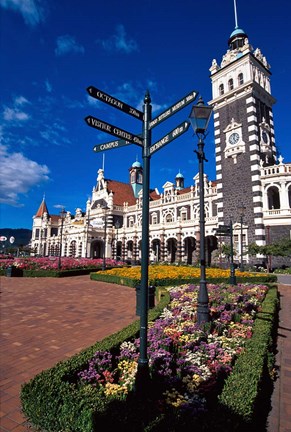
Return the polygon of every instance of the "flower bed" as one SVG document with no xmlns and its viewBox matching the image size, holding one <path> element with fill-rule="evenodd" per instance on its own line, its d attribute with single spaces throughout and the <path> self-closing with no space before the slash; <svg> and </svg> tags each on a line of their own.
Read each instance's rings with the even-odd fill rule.
<svg viewBox="0 0 291 432">
<path fill-rule="evenodd" d="M 192 431 L 198 426 L 203 430 L 229 431 L 248 430 L 252 420 L 258 394 L 271 344 L 271 333 L 274 323 L 276 290 L 262 285 L 246 284 L 235 286 L 208 284 L 211 322 L 201 328 L 196 324 L 198 286 L 189 285 L 170 289 L 171 301 L 154 322 L 149 317 L 148 342 L 149 372 L 147 393 L 141 400 L 135 386 L 139 343 L 134 331 L 125 331 L 123 342 L 120 336 L 97 346 L 95 352 L 91 349 L 91 357 L 80 355 L 69 361 L 39 375 L 22 389 L 23 410 L 35 425 L 53 431 L 66 430 L 82 432 L 109 430 L 146 432 L 163 431 Z M 265 296 L 270 297 L 269 292 L 272 297 L 266 307 L 262 306 Z M 260 317 L 259 321 L 253 319 Z"/>
<path fill-rule="evenodd" d="M 148 332 L 148 352 L 150 373 L 152 406 L 151 411 L 152 420 L 164 413 L 176 417 L 177 426 L 185 416 L 191 422 L 211 408 L 222 388 L 225 379 L 230 373 L 237 356 L 243 351 L 246 340 L 251 338 L 254 319 L 267 290 L 266 286 L 254 285 L 226 286 L 208 285 L 210 304 L 211 323 L 200 328 L 196 323 L 198 287 L 192 285 L 170 289 L 171 302 L 160 318 L 150 324 Z M 140 340 L 138 338 L 131 342 L 127 341 L 121 344 L 119 354 L 114 356 L 110 351 L 97 351 L 89 363 L 88 368 L 80 372 L 81 385 L 94 387 L 99 393 L 99 397 L 125 400 L 134 388 L 138 362 Z"/>
<path fill-rule="evenodd" d="M 191 266 L 161 265 L 149 265 L 149 285 L 156 286 L 166 286 L 189 283 L 199 282 L 200 276 L 200 268 Z M 105 272 L 100 271 L 98 274 L 91 274 L 91 278 L 95 280 L 107 281 L 113 283 L 123 284 L 129 286 L 136 286 L 140 283 L 141 275 L 141 269 L 140 265 L 135 267 L 127 268 L 115 268 L 108 270 Z M 236 278 L 239 283 L 248 280 L 252 280 L 255 282 L 275 282 L 278 278 L 274 275 L 253 273 L 247 272 L 243 272 L 236 270 Z M 216 283 L 220 283 L 229 280 L 230 276 L 230 270 L 214 268 L 206 268 L 206 276 L 207 280 Z"/>
<path fill-rule="evenodd" d="M 89 272 L 102 268 L 103 259 L 74 258 L 70 257 L 61 257 L 61 270 L 58 269 L 59 263 L 59 257 L 43 257 L 39 258 L 29 257 L 25 258 L 12 258 L 0 260 L 0 274 L 5 274 L 8 268 L 14 267 L 13 268 L 23 272 L 23 276 L 58 276 L 67 275 L 82 274 L 81 270 Z M 106 259 L 106 267 L 114 267 L 123 266 L 125 262 Z M 75 271 L 79 269 L 79 273 Z"/>
</svg>

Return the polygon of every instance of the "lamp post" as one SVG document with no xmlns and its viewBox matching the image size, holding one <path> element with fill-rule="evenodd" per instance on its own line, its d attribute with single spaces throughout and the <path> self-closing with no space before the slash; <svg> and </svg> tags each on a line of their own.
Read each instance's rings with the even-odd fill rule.
<svg viewBox="0 0 291 432">
<path fill-rule="evenodd" d="M 90 206 L 88 210 L 87 228 L 86 237 L 85 254 L 85 258 L 89 257 L 88 256 L 87 247 L 88 249 L 88 239 L 89 235 L 90 219 Z M 90 254 L 89 255 L 90 257 Z"/>
<path fill-rule="evenodd" d="M 106 270 L 106 239 L 107 223 L 106 210 L 109 208 L 106 205 L 102 207 L 104 211 L 104 234 L 103 251 L 103 256 L 102 271 Z"/>
<path fill-rule="evenodd" d="M 206 161 L 204 150 L 204 140 L 206 136 L 206 133 L 212 111 L 212 107 L 204 105 L 205 104 L 200 96 L 198 104 L 193 106 L 189 117 L 194 131 L 198 138 L 198 151 L 194 150 L 197 155 L 199 163 L 199 177 L 200 199 L 199 201 L 200 205 L 200 284 L 198 297 L 197 316 L 198 325 L 209 321 L 209 309 L 208 305 L 209 301 L 207 288 L 206 277 L 205 248 L 205 220 L 204 197 L 204 161 Z"/>
<path fill-rule="evenodd" d="M 236 282 L 235 268 L 234 265 L 234 261 L 233 256 L 234 258 L 233 237 L 233 223 L 231 218 L 230 223 L 230 284 L 234 285 L 238 284 Z"/>
<path fill-rule="evenodd" d="M 271 271 L 272 267 L 272 257 L 273 256 L 269 255 L 267 257 L 267 269 L 268 273 Z M 268 225 L 266 226 L 267 232 L 267 243 L 269 246 L 270 242 L 270 226 Z"/>
<path fill-rule="evenodd" d="M 61 268 L 61 261 L 62 245 L 63 227 L 64 220 L 66 212 L 65 212 L 64 208 L 63 208 L 60 213 L 61 221 L 60 242 L 59 252 L 58 265 L 58 270 L 62 269 Z"/>
<path fill-rule="evenodd" d="M 116 261 L 118 257 L 118 230 L 120 227 L 120 222 L 117 220 L 115 224 L 116 234 Z"/>
<path fill-rule="evenodd" d="M 240 241 L 240 246 L 241 258 L 240 269 L 243 273 L 244 269 L 243 262 L 243 220 L 244 212 L 246 209 L 246 207 L 242 205 L 238 208 L 238 209 L 240 213 L 240 226 L 241 230 Z"/>
</svg>

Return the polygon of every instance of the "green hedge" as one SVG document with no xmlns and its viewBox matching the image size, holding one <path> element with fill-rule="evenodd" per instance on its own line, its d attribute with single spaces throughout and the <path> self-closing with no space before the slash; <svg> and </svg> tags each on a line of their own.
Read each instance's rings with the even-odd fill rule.
<svg viewBox="0 0 291 432">
<path fill-rule="evenodd" d="M 272 387 L 270 379 L 271 371 L 274 365 L 274 339 L 278 322 L 278 312 L 279 304 L 277 288 L 273 286 L 268 292 L 261 311 L 257 315 L 254 326 L 253 333 L 253 337 L 247 341 L 245 352 L 240 355 L 234 367 L 233 372 L 227 380 L 219 399 L 221 406 L 240 420 L 239 425 L 231 430 L 241 430 L 241 423 L 249 426 L 248 430 L 263 430 L 259 428 L 263 426 L 260 421 L 265 419 L 263 412 L 266 407 L 265 400 Z"/>
<path fill-rule="evenodd" d="M 78 372 L 86 367 L 89 361 L 97 350 L 114 350 L 118 348 L 123 341 L 134 338 L 138 335 L 140 327 L 140 320 L 138 319 L 131 324 L 120 331 L 106 338 L 92 346 L 82 351 L 68 360 L 57 363 L 53 368 L 43 371 L 27 383 L 22 386 L 20 395 L 23 411 L 25 415 L 33 425 L 47 431 L 60 432 L 93 432 L 94 412 L 98 411 L 99 413 L 105 411 L 108 401 L 99 398 L 95 388 L 78 388 L 76 384 Z M 160 301 L 155 308 L 149 310 L 148 319 L 151 321 L 157 318 L 168 303 L 170 298 L 168 292 L 162 292 Z"/>
<path fill-rule="evenodd" d="M 61 277 L 74 276 L 87 275 L 93 272 L 101 271 L 101 267 L 77 269 L 61 270 L 60 271 L 56 270 L 31 270 L 16 268 L 18 267 L 13 267 L 11 271 L 11 276 L 14 277 Z M 0 269 L 0 276 L 8 276 L 9 270 L 5 269 Z"/>
<path fill-rule="evenodd" d="M 140 283 L 140 279 L 134 279 L 125 277 L 121 277 L 116 275 L 94 273 L 94 272 L 90 274 L 90 278 L 93 280 L 106 282 L 119 284 L 120 285 L 124 285 L 132 287 L 136 287 Z M 195 278 L 178 278 L 172 279 L 168 278 L 162 279 L 149 279 L 149 285 L 156 286 L 171 286 L 187 284 L 199 284 L 201 278 Z M 262 274 L 248 279 L 241 277 L 236 278 L 237 283 L 244 283 L 248 282 L 253 283 L 271 283 L 277 281 L 277 276 L 272 274 Z M 208 276 L 207 281 L 209 283 L 217 284 L 224 283 L 229 283 L 229 279 L 223 278 L 209 278 Z"/>
<path fill-rule="evenodd" d="M 101 270 L 101 268 L 86 268 L 84 269 L 80 269 L 60 270 L 61 271 L 55 270 L 23 270 L 23 276 L 26 277 L 61 277 L 76 276 L 87 275 L 91 273 L 91 272 L 95 272 L 99 270 Z"/>
</svg>

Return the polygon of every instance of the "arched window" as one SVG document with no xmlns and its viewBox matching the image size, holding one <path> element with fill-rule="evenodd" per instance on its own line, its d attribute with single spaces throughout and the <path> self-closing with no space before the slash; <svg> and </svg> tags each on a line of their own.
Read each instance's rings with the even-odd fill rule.
<svg viewBox="0 0 291 432">
<path fill-rule="evenodd" d="M 229 91 L 233 90 L 234 87 L 234 83 L 232 78 L 230 79 L 229 79 L 228 83 L 228 87 Z"/>
<path fill-rule="evenodd" d="M 268 189 L 268 207 L 270 210 L 275 209 L 280 209 L 280 197 L 279 190 L 277 187 L 273 186 Z"/>
<path fill-rule="evenodd" d="M 70 256 L 75 257 L 76 255 L 76 242 L 77 241 L 73 240 L 70 245 Z"/>
<path fill-rule="evenodd" d="M 168 223 L 173 222 L 173 218 L 172 214 L 167 214 L 165 220 L 166 218 L 166 223 Z"/>
<path fill-rule="evenodd" d="M 289 186 L 288 191 L 288 196 L 289 208 L 291 208 L 291 186 Z"/>
<path fill-rule="evenodd" d="M 244 82 L 243 72 L 242 74 L 241 72 L 238 76 L 238 85 L 242 85 Z"/>
<path fill-rule="evenodd" d="M 224 93 L 224 86 L 225 85 L 221 84 L 219 86 L 219 95 L 223 95 Z"/>
</svg>

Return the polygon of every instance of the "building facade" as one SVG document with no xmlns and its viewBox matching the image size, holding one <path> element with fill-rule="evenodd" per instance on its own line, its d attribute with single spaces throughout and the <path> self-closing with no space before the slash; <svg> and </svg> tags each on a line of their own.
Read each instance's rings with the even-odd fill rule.
<svg viewBox="0 0 291 432">
<path fill-rule="evenodd" d="M 236 26 L 228 41 L 228 49 L 219 64 L 214 58 L 210 67 L 212 87 L 212 100 L 208 103 L 213 106 L 216 156 L 216 179 L 212 181 L 204 174 L 205 207 L 206 262 L 208 266 L 220 257 L 221 245 L 230 239 L 216 236 L 217 226 L 233 223 L 235 260 L 239 262 L 242 256 L 245 263 L 263 261 L 264 257 L 251 257 L 247 255 L 247 246 L 251 243 L 262 245 L 285 238 L 290 239 L 291 227 L 291 163 L 284 163 L 283 157 L 277 154 L 272 108 L 275 100 L 271 93 L 270 66 L 259 49 L 253 49 L 245 32 Z M 141 259 L 142 201 L 143 168 L 137 160 L 130 168 L 128 184 L 106 178 L 103 170 L 99 169 L 96 184 L 93 189 L 91 199 L 87 200 L 85 213 L 78 207 L 74 215 L 68 212 L 62 216 L 50 215 L 44 199 L 34 217 L 31 245 L 34 254 L 100 258 L 98 257 L 118 258 L 136 263 Z M 199 223 L 199 175 L 194 176 L 191 187 L 184 187 L 184 176 L 179 172 L 173 182 L 166 180 L 161 193 L 156 189 L 150 191 L 149 215 L 150 243 L 150 260 L 194 264 L 198 261 L 200 240 Z"/>
</svg>

